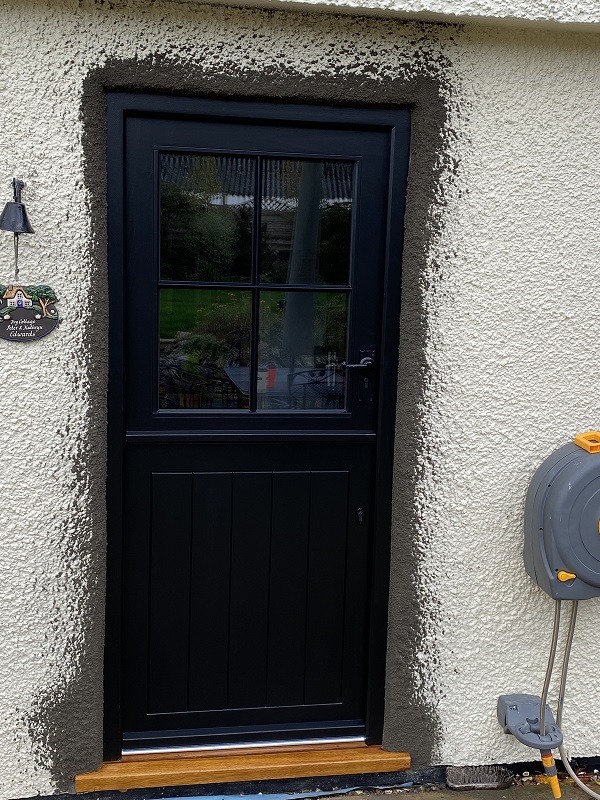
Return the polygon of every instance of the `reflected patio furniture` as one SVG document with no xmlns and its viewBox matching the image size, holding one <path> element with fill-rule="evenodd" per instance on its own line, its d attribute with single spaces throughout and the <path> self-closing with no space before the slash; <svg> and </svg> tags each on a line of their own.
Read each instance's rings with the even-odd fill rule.
<svg viewBox="0 0 600 800">
<path fill-rule="evenodd" d="M 228 376 L 224 369 L 211 365 L 184 366 L 174 358 L 163 357 L 160 361 L 160 400 L 159 404 L 161 409 L 227 408 L 246 408 L 248 404 L 248 397 Z"/>
<path fill-rule="evenodd" d="M 266 387 L 266 370 L 258 372 L 260 409 L 282 410 L 287 409 L 340 409 L 344 408 L 345 384 L 345 376 L 343 370 L 324 367 L 291 371 L 286 367 L 276 367 L 273 385 Z M 250 372 L 248 367 L 233 366 L 224 368 L 225 373 L 238 391 L 245 396 L 249 395 Z"/>
<path fill-rule="evenodd" d="M 266 381 L 267 372 L 262 368 L 258 373 L 258 384 L 259 408 L 263 410 L 268 409 L 289 409 L 288 370 L 279 366 L 275 371 L 275 378 L 272 385 L 267 386 Z M 250 393 L 250 372 L 249 367 L 225 367 L 225 372 L 238 389 L 245 395 Z"/>
<path fill-rule="evenodd" d="M 344 400 L 345 376 L 342 371 L 328 367 L 310 369 L 291 372 L 288 376 L 288 384 L 291 408 L 327 408 L 338 409 L 343 408 Z"/>
</svg>

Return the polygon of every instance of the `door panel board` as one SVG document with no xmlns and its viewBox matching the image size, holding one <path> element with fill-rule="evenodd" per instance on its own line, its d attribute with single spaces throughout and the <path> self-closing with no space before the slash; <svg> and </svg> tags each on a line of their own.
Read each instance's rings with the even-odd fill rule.
<svg viewBox="0 0 600 800">
<path fill-rule="evenodd" d="M 198 674 L 201 669 L 205 678 L 201 681 L 190 683 L 189 692 L 189 706 L 201 710 L 228 707 L 228 682 L 227 673 L 229 650 L 230 588 L 232 489 L 233 473 L 217 473 L 195 473 L 194 479 L 192 550 L 191 568 L 194 579 L 191 586 L 190 607 L 190 628 L 196 632 L 190 639 L 190 674 Z M 212 613 L 205 613 L 209 606 Z"/>
<path fill-rule="evenodd" d="M 173 711 L 187 711 L 188 704 L 190 557 L 192 510 L 192 473 L 173 474 L 153 473 L 152 478 L 152 521 L 150 547 L 149 617 L 152 621 L 150 628 L 148 660 L 148 708 L 150 714 Z"/>
<path fill-rule="evenodd" d="M 260 473 L 234 473 L 233 480 L 232 511 L 231 608 L 229 654 L 229 708 L 266 708 L 267 690 L 267 666 L 270 532 L 272 475 L 266 472 Z"/>
<path fill-rule="evenodd" d="M 270 558 L 271 564 L 269 610 L 268 681 L 267 705 L 297 705 L 305 702 L 304 678 L 304 666 L 306 658 L 306 609 L 308 590 L 309 519 L 310 507 L 311 473 L 307 471 L 291 472 L 273 473 L 273 496 L 271 546 Z"/>
</svg>

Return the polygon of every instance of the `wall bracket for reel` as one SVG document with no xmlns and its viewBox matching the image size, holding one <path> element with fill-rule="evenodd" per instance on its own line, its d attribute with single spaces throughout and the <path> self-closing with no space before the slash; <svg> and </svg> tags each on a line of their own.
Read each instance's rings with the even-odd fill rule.
<svg viewBox="0 0 600 800">
<path fill-rule="evenodd" d="M 541 751 L 556 749 L 562 745 L 563 739 L 562 733 L 556 722 L 550 706 L 546 704 L 545 721 L 545 734 L 540 736 L 540 708 L 541 700 L 539 696 L 527 694 L 511 694 L 498 697 L 497 710 L 498 721 L 505 733 L 512 734 L 523 744 Z"/>
</svg>

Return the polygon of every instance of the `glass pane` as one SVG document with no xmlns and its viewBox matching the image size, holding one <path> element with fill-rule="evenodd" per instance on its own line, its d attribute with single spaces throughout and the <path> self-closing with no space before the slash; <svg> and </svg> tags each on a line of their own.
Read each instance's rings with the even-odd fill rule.
<svg viewBox="0 0 600 800">
<path fill-rule="evenodd" d="M 249 372 L 252 306 L 252 292 L 244 290 L 193 289 L 161 288 L 160 293 L 160 340 L 159 409 L 245 409 L 249 407 L 248 376 Z"/>
<path fill-rule="evenodd" d="M 353 184 L 353 163 L 289 160 L 264 160 L 262 168 L 261 233 L 261 281 L 294 284 L 325 284 L 344 285 L 349 283 Z"/>
<path fill-rule="evenodd" d="M 340 364 L 346 359 L 347 293 L 305 292 L 265 292 L 260 293 L 259 354 L 257 389 L 258 409 L 345 409 L 345 372 Z"/>
<path fill-rule="evenodd" d="M 252 257 L 253 203 L 256 164 L 254 159 L 218 156 L 198 156 L 175 154 L 162 154 L 160 182 L 160 260 L 160 275 L 163 280 L 186 281 L 250 281 Z"/>
</svg>

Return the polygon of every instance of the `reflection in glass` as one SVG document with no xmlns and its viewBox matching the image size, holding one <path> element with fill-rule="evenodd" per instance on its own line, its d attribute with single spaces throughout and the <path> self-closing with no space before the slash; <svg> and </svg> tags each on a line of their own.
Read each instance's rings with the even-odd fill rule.
<svg viewBox="0 0 600 800">
<path fill-rule="evenodd" d="M 259 359 L 257 393 L 259 409 L 343 409 L 345 405 L 345 373 L 341 365 L 346 358 L 347 304 L 347 293 L 262 291 L 260 295 L 259 330 Z"/>
<path fill-rule="evenodd" d="M 213 289 L 161 288 L 160 293 L 160 334 L 159 409 L 244 409 L 249 407 L 248 377 L 249 373 L 252 306 L 251 291 L 230 289 L 226 290 Z"/>
<path fill-rule="evenodd" d="M 291 160 L 264 160 L 262 168 L 261 233 L 261 282 L 294 284 L 323 284 L 344 285 L 349 283 L 353 183 L 353 163 Z"/>
<path fill-rule="evenodd" d="M 160 165 L 160 275 L 162 280 L 185 281 L 250 281 L 252 256 L 253 201 L 256 164 L 254 159 L 222 156 L 202 156 L 175 154 L 162 154 Z"/>
</svg>

